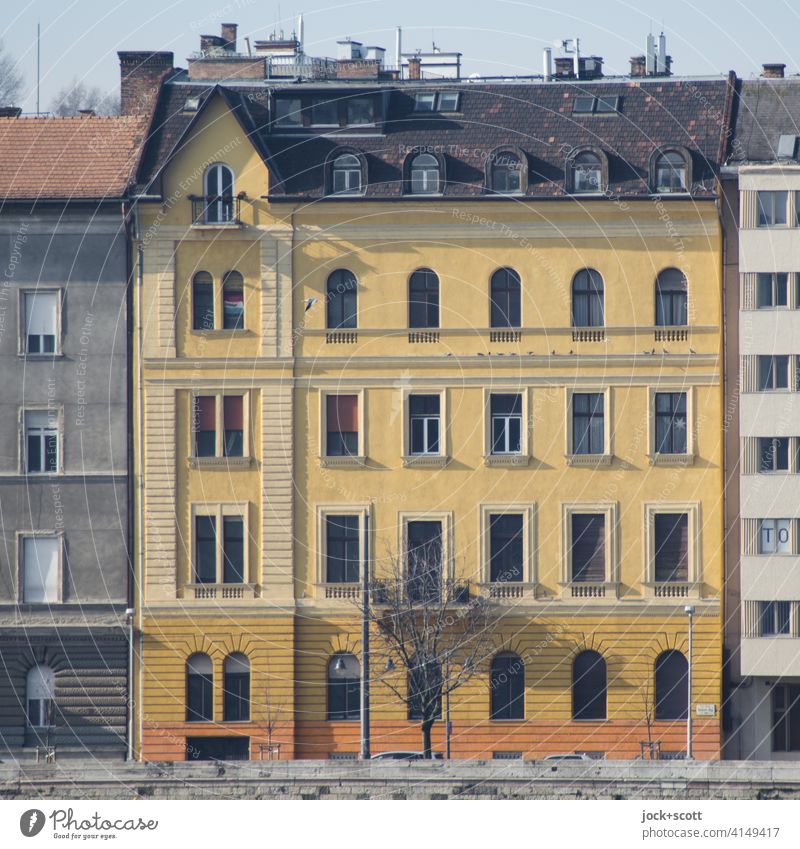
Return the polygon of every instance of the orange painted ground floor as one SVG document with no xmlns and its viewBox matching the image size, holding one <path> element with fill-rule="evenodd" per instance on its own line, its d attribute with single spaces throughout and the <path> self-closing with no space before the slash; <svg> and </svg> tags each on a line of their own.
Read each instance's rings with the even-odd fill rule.
<svg viewBox="0 0 800 849">
<path fill-rule="evenodd" d="M 589 721 L 526 720 L 516 721 L 452 721 L 451 754 L 453 758 L 487 759 L 509 757 L 537 759 L 550 755 L 580 752 L 611 759 L 639 758 L 649 738 L 663 757 L 681 757 L 686 747 L 686 721 L 652 723 L 649 735 L 644 721 L 613 720 Z M 270 729 L 265 722 L 215 723 L 197 722 L 167 723 L 144 723 L 142 730 L 142 760 L 152 761 L 207 759 L 325 759 L 358 755 L 360 726 L 358 721 L 275 722 Z M 419 723 L 378 720 L 371 720 L 371 754 L 397 750 L 420 750 L 422 746 Z M 693 724 L 693 754 L 696 759 L 715 760 L 720 758 L 721 735 L 719 719 L 696 719 Z M 436 752 L 445 752 L 445 724 L 437 720 L 432 733 L 433 747 Z"/>
</svg>

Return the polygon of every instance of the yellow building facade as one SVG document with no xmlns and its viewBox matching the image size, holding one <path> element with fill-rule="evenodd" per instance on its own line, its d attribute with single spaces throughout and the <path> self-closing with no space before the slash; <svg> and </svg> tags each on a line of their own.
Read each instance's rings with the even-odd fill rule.
<svg viewBox="0 0 800 849">
<path fill-rule="evenodd" d="M 688 701 L 692 709 L 694 757 L 719 757 L 722 692 L 722 551 L 721 231 L 710 172 L 688 159 L 709 189 L 696 198 L 679 191 L 665 201 L 647 188 L 585 193 L 550 190 L 536 194 L 535 155 L 526 152 L 525 192 L 458 195 L 458 188 L 415 196 L 414 158 L 425 152 L 420 146 L 402 152 L 396 197 L 371 196 L 364 176 L 378 154 L 360 154 L 360 191 L 327 200 L 291 190 L 290 157 L 300 156 L 294 179 L 318 169 L 329 189 L 336 148 L 272 140 L 248 109 L 248 95 L 212 88 L 194 114 L 174 121 L 139 202 L 135 298 L 136 412 L 138 631 L 136 750 L 146 760 L 218 757 L 328 758 L 352 756 L 360 748 L 355 693 L 336 686 L 337 671 L 357 679 L 361 648 L 357 602 L 366 518 L 370 559 L 376 579 L 415 545 L 435 541 L 446 579 L 465 585 L 471 599 L 484 595 L 500 624 L 483 664 L 451 698 L 452 757 L 536 757 L 580 751 L 599 757 L 639 757 L 645 749 L 679 757 L 686 747 Z M 419 726 L 385 681 L 403 690 L 403 672 L 372 665 L 371 751 L 419 749 Z M 456 152 L 436 153 L 440 190 Z M 173 86 L 167 103 L 180 104 L 192 91 Z M 436 722 L 433 748 L 443 750 L 444 723 Z M 611 156 L 601 177 L 610 188 L 615 166 Z M 690 653 L 687 606 L 694 611 Z"/>
</svg>

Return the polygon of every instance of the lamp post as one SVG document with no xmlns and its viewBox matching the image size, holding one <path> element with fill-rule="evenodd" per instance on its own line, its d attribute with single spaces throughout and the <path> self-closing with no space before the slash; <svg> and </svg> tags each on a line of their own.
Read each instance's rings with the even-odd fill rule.
<svg viewBox="0 0 800 849">
<path fill-rule="evenodd" d="M 445 686 L 446 690 L 445 695 L 445 758 L 450 761 L 451 755 L 451 733 L 450 710 L 450 689 L 449 684 L 450 662 L 450 653 L 448 649 L 445 653 Z"/>
<path fill-rule="evenodd" d="M 688 659 L 687 682 L 687 737 L 686 760 L 692 759 L 692 663 L 693 640 L 693 621 L 694 607 L 688 604 L 684 609 L 688 617 Z"/>
<path fill-rule="evenodd" d="M 361 739 L 360 756 L 362 760 L 369 760 L 371 755 L 370 750 L 370 695 L 369 691 L 370 671 L 369 618 L 369 512 L 365 511 L 364 520 L 362 566 L 362 626 L 361 630 L 362 650 L 360 700 L 360 735 Z"/>
</svg>

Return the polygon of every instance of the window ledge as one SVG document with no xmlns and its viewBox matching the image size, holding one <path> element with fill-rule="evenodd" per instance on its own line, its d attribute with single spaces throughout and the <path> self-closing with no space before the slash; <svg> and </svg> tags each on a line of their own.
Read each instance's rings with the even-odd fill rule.
<svg viewBox="0 0 800 849">
<path fill-rule="evenodd" d="M 18 352 L 17 357 L 21 359 L 36 361 L 43 361 L 64 358 L 65 354 L 61 351 L 56 352 L 46 353 L 38 353 Z"/>
<path fill-rule="evenodd" d="M 582 602 L 592 602 L 597 601 L 602 602 L 608 599 L 618 599 L 618 582 L 584 582 L 576 581 L 561 584 L 562 590 L 562 599 L 579 600 Z"/>
<path fill-rule="evenodd" d="M 191 226 L 192 229 L 201 230 L 234 230 L 244 228 L 244 222 L 236 220 L 238 221 L 220 222 L 193 222 Z"/>
<path fill-rule="evenodd" d="M 660 466 L 679 467 L 692 466 L 696 456 L 692 453 L 676 454 L 658 453 L 653 454 L 647 454 L 650 466 Z"/>
<path fill-rule="evenodd" d="M 535 584 L 531 583 L 523 582 L 496 581 L 479 584 L 479 588 L 482 592 L 484 596 L 495 602 L 504 603 L 513 603 L 521 600 L 532 599 L 534 596 Z"/>
<path fill-rule="evenodd" d="M 608 453 L 602 454 L 569 454 L 565 455 L 568 466 L 584 466 L 588 467 L 607 466 L 611 464 L 614 455 Z"/>
<path fill-rule="evenodd" d="M 188 598 L 196 600 L 220 600 L 229 601 L 241 599 L 250 599 L 258 596 L 258 588 L 255 584 L 237 583 L 226 583 L 220 584 L 204 583 L 202 584 L 186 584 L 184 588 Z"/>
<path fill-rule="evenodd" d="M 227 468 L 231 467 L 248 468 L 252 465 L 252 458 L 248 456 L 244 457 L 233 456 L 231 457 L 222 457 L 211 456 L 207 457 L 188 457 L 187 461 L 190 468 Z"/>
<path fill-rule="evenodd" d="M 253 332 L 245 328 L 239 328 L 235 329 L 229 328 L 210 328 L 208 329 L 190 329 L 190 335 L 202 337 L 213 336 L 223 337 L 238 336 L 253 336 Z"/>
<path fill-rule="evenodd" d="M 484 465 L 490 467 L 525 467 L 529 465 L 530 459 L 528 454 L 519 453 L 517 454 L 491 454 L 483 456 Z"/>
<path fill-rule="evenodd" d="M 439 454 L 422 454 L 420 455 L 404 455 L 402 459 L 404 467 L 445 467 L 450 459 L 445 455 Z"/>
<path fill-rule="evenodd" d="M 366 465 L 366 456 L 362 455 L 345 455 L 341 456 L 323 456 L 319 457 L 320 466 L 324 468 L 343 468 L 362 467 Z"/>
<path fill-rule="evenodd" d="M 696 582 L 674 581 L 666 581 L 654 582 L 646 582 L 642 584 L 642 593 L 645 598 L 664 600 L 673 600 L 678 602 L 688 599 L 699 599 L 700 595 L 700 584 Z"/>
</svg>

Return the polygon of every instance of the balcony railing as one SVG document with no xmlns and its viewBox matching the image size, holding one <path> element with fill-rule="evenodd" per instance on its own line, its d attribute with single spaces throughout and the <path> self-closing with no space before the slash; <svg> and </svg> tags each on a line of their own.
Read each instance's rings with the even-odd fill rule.
<svg viewBox="0 0 800 849">
<path fill-rule="evenodd" d="M 352 344 L 358 342 L 358 333 L 355 331 L 331 331 L 326 333 L 326 344 Z"/>
<path fill-rule="evenodd" d="M 520 342 L 522 338 L 522 334 L 520 330 L 491 330 L 489 335 L 491 343 L 513 343 Z"/>
<path fill-rule="evenodd" d="M 238 600 L 256 597 L 256 585 L 239 583 L 203 584 L 191 584 L 186 586 L 187 593 L 196 600 Z"/>
<path fill-rule="evenodd" d="M 194 225 L 217 226 L 237 226 L 241 224 L 240 212 L 242 195 L 234 196 L 189 196 L 192 208 L 192 221 Z"/>
<path fill-rule="evenodd" d="M 418 581 L 413 578 L 409 578 L 398 586 L 394 582 L 378 581 L 373 582 L 370 589 L 372 602 L 381 605 L 390 603 L 395 599 L 399 599 L 404 604 L 418 604 L 423 607 L 426 603 L 435 604 L 440 604 L 442 599 L 451 604 L 467 604 L 470 600 L 470 582 L 423 580 Z"/>
<path fill-rule="evenodd" d="M 440 339 L 439 331 L 413 331 L 408 333 L 408 342 L 413 344 L 426 343 L 438 343 Z"/>
<path fill-rule="evenodd" d="M 666 342 L 687 341 L 689 337 L 689 331 L 688 327 L 658 327 L 654 329 L 654 341 L 659 342 Z"/>
<path fill-rule="evenodd" d="M 327 599 L 333 599 L 356 600 L 361 596 L 361 584 L 358 582 L 349 583 L 327 584 L 324 587 L 324 597 Z"/>
<path fill-rule="evenodd" d="M 599 328 L 594 329 L 590 328 L 574 328 L 572 331 L 572 340 L 576 342 L 601 342 L 605 341 L 605 328 Z"/>
<path fill-rule="evenodd" d="M 618 594 L 618 587 L 616 583 L 605 582 L 573 581 L 563 585 L 563 598 L 586 601 L 612 599 L 616 599 Z"/>
</svg>

